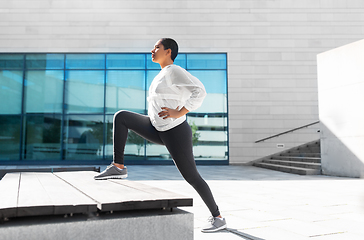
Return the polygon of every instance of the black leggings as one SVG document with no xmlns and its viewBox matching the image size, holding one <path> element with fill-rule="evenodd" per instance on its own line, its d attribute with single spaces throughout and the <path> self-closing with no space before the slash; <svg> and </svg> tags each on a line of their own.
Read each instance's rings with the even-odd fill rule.
<svg viewBox="0 0 364 240">
<path fill-rule="evenodd" d="M 199 194 L 209 209 L 214 218 L 220 215 L 220 213 L 209 187 L 197 170 L 193 154 L 192 133 L 190 126 L 186 121 L 179 125 L 167 131 L 157 131 L 152 125 L 148 116 L 143 115 L 127 111 L 119 111 L 114 116 L 114 131 L 113 135 L 114 157 L 114 163 L 124 164 L 124 150 L 127 139 L 129 129 L 149 141 L 158 144 L 166 146 L 180 172 L 184 178 Z"/>
</svg>

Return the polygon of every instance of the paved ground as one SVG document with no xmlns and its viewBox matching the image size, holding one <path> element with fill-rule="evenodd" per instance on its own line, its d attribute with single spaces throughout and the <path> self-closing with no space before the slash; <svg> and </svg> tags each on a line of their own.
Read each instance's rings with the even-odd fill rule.
<svg viewBox="0 0 364 240">
<path fill-rule="evenodd" d="M 227 219 L 228 229 L 217 233 L 200 233 L 201 227 L 205 225 L 210 213 L 196 192 L 182 178 L 174 166 L 128 166 L 129 180 L 133 180 L 193 197 L 195 206 L 182 209 L 194 213 L 195 219 L 195 239 L 224 240 L 258 239 L 273 240 L 300 240 L 304 239 L 319 240 L 364 240 L 364 179 L 345 178 L 322 176 L 301 176 L 247 166 L 199 166 L 198 169 L 211 188 L 223 216 Z"/>
</svg>

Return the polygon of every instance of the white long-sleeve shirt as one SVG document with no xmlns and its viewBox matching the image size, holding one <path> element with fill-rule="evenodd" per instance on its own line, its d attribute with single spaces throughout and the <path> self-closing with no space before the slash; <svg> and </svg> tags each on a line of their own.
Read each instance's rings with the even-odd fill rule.
<svg viewBox="0 0 364 240">
<path fill-rule="evenodd" d="M 165 107 L 173 109 L 185 107 L 187 110 L 192 111 L 200 107 L 206 95 L 205 89 L 203 85 L 199 80 L 184 69 L 176 65 L 168 65 L 161 70 L 159 74 L 155 77 L 150 86 L 149 91 L 148 104 L 149 102 L 148 111 L 148 115 L 153 126 L 159 131 L 166 131 L 184 122 L 186 119 L 185 115 L 179 118 L 170 118 L 164 119 L 157 114 L 162 111 L 161 107 Z"/>
</svg>

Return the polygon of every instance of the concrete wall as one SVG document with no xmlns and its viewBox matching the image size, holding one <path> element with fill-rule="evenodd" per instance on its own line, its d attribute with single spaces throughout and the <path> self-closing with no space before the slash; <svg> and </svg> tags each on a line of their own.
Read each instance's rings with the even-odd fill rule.
<svg viewBox="0 0 364 240">
<path fill-rule="evenodd" d="M 322 168 L 323 174 L 340 176 L 357 177 L 364 177 L 364 40 L 356 42 L 318 55 L 318 70 L 319 112 L 321 128 L 321 136 Z"/>
<path fill-rule="evenodd" d="M 150 51 L 155 42 L 162 37 L 174 37 L 179 43 L 181 52 L 228 52 L 228 82 L 230 163 L 236 164 L 248 162 L 285 149 L 277 149 L 276 144 L 283 143 L 287 148 L 320 138 L 316 126 L 256 145 L 255 141 L 281 132 L 317 121 L 318 117 L 316 55 L 321 52 L 361 39 L 364 35 L 364 0 L 307 0 L 303 1 L 289 0 L 228 0 L 208 1 L 196 0 L 192 1 L 180 0 L 159 1 L 143 0 L 126 1 L 122 0 L 25 0 L 1 0 L 0 5 L 0 52 L 145 52 Z"/>
</svg>

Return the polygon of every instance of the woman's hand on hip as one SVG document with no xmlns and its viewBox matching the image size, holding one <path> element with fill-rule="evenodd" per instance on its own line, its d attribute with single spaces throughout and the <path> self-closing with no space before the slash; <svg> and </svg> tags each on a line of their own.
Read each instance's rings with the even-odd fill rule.
<svg viewBox="0 0 364 240">
<path fill-rule="evenodd" d="M 178 107 L 175 109 L 168 108 L 166 107 L 161 107 L 162 111 L 158 113 L 159 117 L 162 117 L 163 119 L 172 118 L 178 118 L 183 116 L 189 112 L 185 107 L 183 107 L 179 110 L 178 111 Z"/>
</svg>

